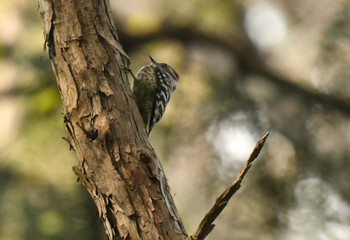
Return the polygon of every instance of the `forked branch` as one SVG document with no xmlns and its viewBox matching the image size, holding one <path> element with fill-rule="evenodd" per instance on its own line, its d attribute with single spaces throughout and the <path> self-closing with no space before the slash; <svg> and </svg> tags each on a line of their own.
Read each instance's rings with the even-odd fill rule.
<svg viewBox="0 0 350 240">
<path fill-rule="evenodd" d="M 241 182 L 251 166 L 253 162 L 258 156 L 270 132 L 267 132 L 256 144 L 253 150 L 241 171 L 234 182 L 227 188 L 224 191 L 217 199 L 215 203 L 210 210 L 204 217 L 196 231 L 191 237 L 194 240 L 201 240 L 205 239 L 215 226 L 213 223 L 223 210 L 226 206 L 228 202 L 241 186 Z"/>
</svg>

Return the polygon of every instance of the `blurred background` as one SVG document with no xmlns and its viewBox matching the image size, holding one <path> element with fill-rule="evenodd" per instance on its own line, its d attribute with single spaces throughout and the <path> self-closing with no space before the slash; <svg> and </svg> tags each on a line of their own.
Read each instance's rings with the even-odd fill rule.
<svg viewBox="0 0 350 240">
<path fill-rule="evenodd" d="M 345 0 L 303 0 L 189 1 L 160 0 L 152 1 L 111 1 L 116 26 L 122 45 L 131 58 L 133 72 L 149 62 L 148 55 L 173 66 L 182 78 L 164 116 L 152 133 L 150 139 L 162 161 L 180 213 L 189 234 L 193 232 L 218 195 L 233 181 L 259 138 L 267 131 L 271 132 L 263 151 L 246 177 L 241 189 L 234 197 L 216 222 L 216 227 L 207 239 L 264 240 L 280 239 L 287 240 L 350 240 L 350 42 L 350 2 Z M 71 169 L 75 162 L 75 153 L 69 151 L 69 145 L 62 139 L 65 135 L 61 104 L 50 62 L 44 49 L 43 28 L 36 2 L 15 0 L 0 2 L 0 217 L 0 239 L 105 239 L 95 206 Z"/>
</svg>

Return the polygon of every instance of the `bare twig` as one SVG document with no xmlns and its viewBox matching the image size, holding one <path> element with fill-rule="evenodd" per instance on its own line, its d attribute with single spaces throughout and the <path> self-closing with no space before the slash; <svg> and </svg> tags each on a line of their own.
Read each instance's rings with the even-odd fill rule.
<svg viewBox="0 0 350 240">
<path fill-rule="evenodd" d="M 231 197 L 237 192 L 241 185 L 241 182 L 251 166 L 253 162 L 258 156 L 270 132 L 267 132 L 256 144 L 253 150 L 241 171 L 234 182 L 227 188 L 224 191 L 217 199 L 215 203 L 208 213 L 204 217 L 196 231 L 191 237 L 194 240 L 201 240 L 205 239 L 215 226 L 213 223 L 223 210 L 226 206 Z"/>
</svg>

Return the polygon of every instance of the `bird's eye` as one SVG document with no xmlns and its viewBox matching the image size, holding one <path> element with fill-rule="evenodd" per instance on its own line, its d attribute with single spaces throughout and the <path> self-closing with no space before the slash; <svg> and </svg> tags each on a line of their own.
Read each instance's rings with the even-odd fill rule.
<svg viewBox="0 0 350 240">
<path fill-rule="evenodd" d="M 166 67 L 169 66 L 165 63 L 162 63 L 161 65 L 162 67 Z"/>
</svg>

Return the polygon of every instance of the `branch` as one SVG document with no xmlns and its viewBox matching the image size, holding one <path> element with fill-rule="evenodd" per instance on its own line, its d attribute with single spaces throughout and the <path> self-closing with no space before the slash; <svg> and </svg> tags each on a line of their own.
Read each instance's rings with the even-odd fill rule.
<svg viewBox="0 0 350 240">
<path fill-rule="evenodd" d="M 192 26 L 181 26 L 170 23 L 164 23 L 157 31 L 146 33 L 142 35 L 132 36 L 124 29 L 120 27 L 119 32 L 121 42 L 127 42 L 129 46 L 126 46 L 128 52 L 138 48 L 141 44 L 158 39 L 174 39 L 188 45 L 194 43 L 202 42 L 211 44 L 229 53 L 237 59 L 238 68 L 245 72 L 261 75 L 281 89 L 288 92 L 291 92 L 300 96 L 312 103 L 318 103 L 340 111 L 344 114 L 349 115 L 350 113 L 350 102 L 340 96 L 337 96 L 320 92 L 316 89 L 296 84 L 292 77 L 278 73 L 266 65 L 266 64 L 252 44 L 251 45 L 247 39 L 241 39 L 233 37 L 217 36 L 210 33 L 207 33 Z"/>
<path fill-rule="evenodd" d="M 269 134 L 269 131 L 256 143 L 255 147 L 249 157 L 241 171 L 234 182 L 227 188 L 225 190 L 217 199 L 215 203 L 208 213 L 204 217 L 196 231 L 192 236 L 192 240 L 202 240 L 206 238 L 215 226 L 213 223 L 223 210 L 226 206 L 228 202 L 232 197 L 239 189 L 241 186 L 241 182 L 251 166 L 253 162 L 258 156 Z"/>
<path fill-rule="evenodd" d="M 139 126 L 143 122 L 133 98 L 126 74 L 117 66 L 127 66 L 130 61 L 120 44 L 111 17 L 111 11 L 108 0 L 39 0 L 39 10 L 43 18 L 45 39 L 54 70 L 58 87 L 63 104 L 64 120 L 68 134 L 67 139 L 74 149 L 77 156 L 78 164 L 72 169 L 90 194 L 97 208 L 101 221 L 105 228 L 105 232 L 109 240 L 119 239 L 138 240 L 160 239 L 183 240 L 188 239 L 187 235 L 177 212 L 161 164 L 147 138 L 146 134 L 140 133 Z"/>
</svg>

